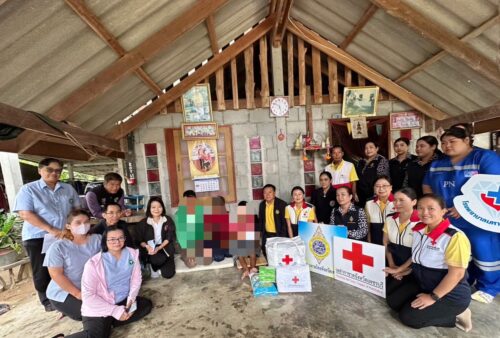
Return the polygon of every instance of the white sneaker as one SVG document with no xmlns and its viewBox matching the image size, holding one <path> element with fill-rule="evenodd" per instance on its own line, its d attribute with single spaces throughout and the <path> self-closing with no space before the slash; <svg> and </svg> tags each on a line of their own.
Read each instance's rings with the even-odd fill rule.
<svg viewBox="0 0 500 338">
<path fill-rule="evenodd" d="M 159 270 L 155 272 L 150 264 L 151 276 L 151 278 L 158 278 L 162 275 L 161 274 Z"/>
</svg>

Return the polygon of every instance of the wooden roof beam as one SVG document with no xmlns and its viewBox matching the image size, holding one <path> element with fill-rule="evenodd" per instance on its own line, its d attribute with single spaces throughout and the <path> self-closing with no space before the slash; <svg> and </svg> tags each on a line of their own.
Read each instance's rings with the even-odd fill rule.
<svg viewBox="0 0 500 338">
<path fill-rule="evenodd" d="M 46 135 L 63 139 L 68 139 L 62 132 L 67 132 L 77 140 L 84 146 L 95 146 L 116 151 L 121 151 L 119 142 L 96 134 L 91 133 L 79 128 L 71 126 L 61 122 L 54 121 L 50 121 L 50 125 L 44 121 L 34 113 L 30 112 L 1 103 L 0 104 L 0 122 L 27 130 L 21 134 L 18 138 L 18 142 L 20 146 L 19 152 L 24 152 L 40 139 L 40 135 Z"/>
<path fill-rule="evenodd" d="M 345 50 L 348 46 L 354 39 L 372 17 L 375 13 L 377 11 L 378 7 L 373 4 L 371 4 L 366 10 L 358 21 L 354 26 L 353 28 L 346 37 L 339 45 L 340 48 Z"/>
<path fill-rule="evenodd" d="M 211 47 L 213 55 L 215 55 L 220 52 L 219 51 L 219 47 L 215 28 L 214 17 L 213 15 L 209 15 L 206 19 L 205 22 L 207 29 Z"/>
<path fill-rule="evenodd" d="M 97 17 L 85 4 L 84 0 L 65 0 L 66 2 L 87 25 L 121 57 L 126 54 L 126 50 L 121 45 L 118 41 L 105 27 Z M 133 72 L 157 95 L 161 95 L 162 90 L 158 84 L 140 67 Z"/>
<path fill-rule="evenodd" d="M 65 119 L 99 96 L 106 92 L 121 80 L 148 61 L 174 42 L 178 38 L 195 27 L 206 19 L 210 15 L 226 4 L 228 0 L 206 0 L 197 2 L 161 29 L 95 76 L 52 107 L 45 115 L 60 121 Z"/>
<path fill-rule="evenodd" d="M 274 47 L 280 46 L 284 36 L 286 30 L 286 26 L 288 22 L 289 13 L 293 3 L 293 0 L 278 0 L 277 8 L 276 10 L 277 12 L 275 25 L 272 32 L 271 36 L 271 40 Z"/>
<path fill-rule="evenodd" d="M 110 138 L 117 140 L 125 136 L 143 123 L 150 119 L 166 106 L 174 101 L 193 86 L 205 79 L 234 58 L 271 30 L 274 22 L 274 17 L 272 16 L 263 21 L 246 34 L 242 36 L 229 46 L 209 60 L 207 63 L 199 68 L 192 74 L 183 79 L 177 86 L 173 87 L 149 105 L 125 122 L 115 126 L 111 132 L 107 136 Z"/>
<path fill-rule="evenodd" d="M 500 103 L 487 107 L 471 112 L 462 115 L 457 117 L 453 117 L 439 121 L 436 121 L 435 125 L 435 129 L 441 127 L 446 129 L 457 123 L 477 123 L 482 121 L 491 120 L 500 117 Z M 478 133 L 475 129 L 473 133 Z M 497 130 L 493 129 L 489 131 Z"/>
<path fill-rule="evenodd" d="M 441 59 L 448 53 L 442 49 L 441 51 L 417 66 L 413 68 L 395 80 L 396 83 L 400 83 L 426 68 L 427 68 Z M 464 36 L 460 39 L 463 42 L 467 42 L 482 34 L 482 33 L 495 25 L 500 22 L 500 15 L 496 15 L 485 22 L 478 27 L 474 29 L 469 33 Z"/>
<path fill-rule="evenodd" d="M 494 62 L 484 56 L 449 32 L 446 28 L 426 17 L 415 9 L 399 0 L 371 0 L 374 4 L 383 9 L 390 15 L 405 23 L 419 34 L 425 37 L 434 43 L 454 57 L 462 61 L 471 68 L 491 81 L 498 86 L 500 86 L 500 70 Z"/>
<path fill-rule="evenodd" d="M 298 21 L 289 18 L 290 22 L 288 28 L 291 32 L 329 56 L 356 72 L 393 95 L 404 102 L 425 114 L 437 120 L 441 120 L 450 116 L 424 100 L 408 91 L 368 66 L 358 60 L 331 42 L 323 38 L 308 28 Z"/>
</svg>

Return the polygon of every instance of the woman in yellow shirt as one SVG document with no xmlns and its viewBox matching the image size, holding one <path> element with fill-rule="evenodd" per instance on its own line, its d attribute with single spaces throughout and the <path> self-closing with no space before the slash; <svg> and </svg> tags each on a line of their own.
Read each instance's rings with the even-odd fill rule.
<svg viewBox="0 0 500 338">
<path fill-rule="evenodd" d="M 299 186 L 294 186 L 291 192 L 292 198 L 292 203 L 285 208 L 285 217 L 287 224 L 289 237 L 292 238 L 298 235 L 298 221 L 312 222 L 317 223 L 317 219 L 315 213 L 314 207 L 312 204 L 305 202 L 304 198 L 305 194 L 303 188 Z"/>
</svg>

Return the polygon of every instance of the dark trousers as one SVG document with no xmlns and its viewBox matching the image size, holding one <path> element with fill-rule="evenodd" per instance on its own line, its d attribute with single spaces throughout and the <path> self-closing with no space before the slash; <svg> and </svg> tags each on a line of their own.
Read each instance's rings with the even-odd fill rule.
<svg viewBox="0 0 500 338">
<path fill-rule="evenodd" d="M 168 257 L 164 251 L 165 250 L 160 250 L 154 255 L 149 256 L 149 261 L 154 271 L 161 270 L 161 275 L 165 278 L 172 278 L 175 274 L 175 269 L 174 256 L 173 254 Z"/>
<path fill-rule="evenodd" d="M 106 338 L 111 336 L 112 327 L 116 327 L 128 324 L 139 320 L 151 312 L 152 306 L 152 302 L 148 299 L 140 297 L 136 297 L 137 309 L 129 319 L 125 321 L 120 321 L 111 316 L 105 317 L 89 317 L 83 316 L 83 331 L 66 336 L 66 337 L 79 338 Z M 126 305 L 126 299 L 118 304 L 119 305 Z"/>
<path fill-rule="evenodd" d="M 34 287 L 37 291 L 40 302 L 45 306 L 49 305 L 50 303 L 49 299 L 46 296 L 46 291 L 49 283 L 51 279 L 47 268 L 43 266 L 45 255 L 41 253 L 43 245 L 43 238 L 38 239 L 32 239 L 23 241 L 23 246 L 24 246 L 29 257 L 32 270 Z"/>
<path fill-rule="evenodd" d="M 421 310 L 411 307 L 411 303 L 419 293 L 423 292 L 414 279 L 405 277 L 401 283 L 396 282 L 397 286 L 391 285 L 391 292 L 387 294 L 386 300 L 388 305 L 395 311 L 399 313 L 399 317 L 402 323 L 413 328 L 421 328 L 429 326 L 450 327 L 455 327 L 456 320 L 456 316 L 465 311 L 468 305 L 461 304 L 450 300 L 445 297 L 427 308 Z"/>
<path fill-rule="evenodd" d="M 52 300 L 50 300 L 55 309 L 71 319 L 78 321 L 82 321 L 81 311 L 82 301 L 69 294 L 64 302 L 60 302 Z"/>
<path fill-rule="evenodd" d="M 384 223 L 370 223 L 369 225 L 370 229 L 371 243 L 381 245 L 383 245 L 383 229 Z"/>
<path fill-rule="evenodd" d="M 267 258 L 266 247 L 265 248 L 266 244 L 268 238 L 277 237 L 277 233 L 273 233 L 264 231 L 262 233 L 262 247 L 261 247 L 263 255 Z"/>
<path fill-rule="evenodd" d="M 291 225 L 293 236 L 294 237 L 298 236 L 298 224 L 291 224 Z"/>
</svg>

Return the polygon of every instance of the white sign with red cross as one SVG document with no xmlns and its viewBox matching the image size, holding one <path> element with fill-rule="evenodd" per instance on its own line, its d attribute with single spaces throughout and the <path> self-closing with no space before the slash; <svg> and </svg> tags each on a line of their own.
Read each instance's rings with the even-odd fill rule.
<svg viewBox="0 0 500 338">
<path fill-rule="evenodd" d="M 359 241 L 340 237 L 334 237 L 333 256 L 334 254 L 334 278 L 343 282 L 385 298 L 385 274 L 383 270 L 385 267 L 385 250 L 384 246 Z"/>
</svg>

